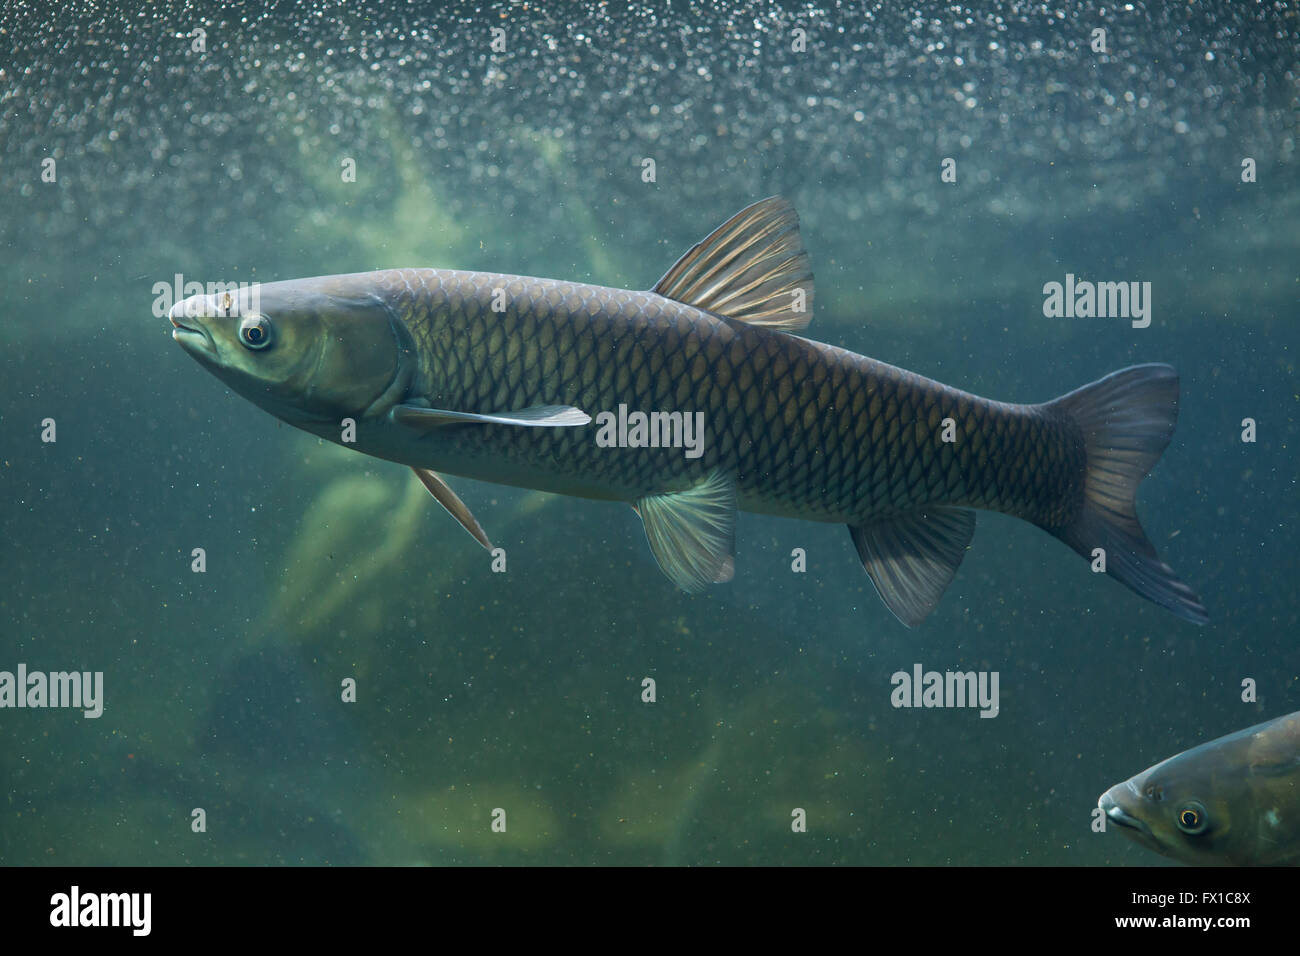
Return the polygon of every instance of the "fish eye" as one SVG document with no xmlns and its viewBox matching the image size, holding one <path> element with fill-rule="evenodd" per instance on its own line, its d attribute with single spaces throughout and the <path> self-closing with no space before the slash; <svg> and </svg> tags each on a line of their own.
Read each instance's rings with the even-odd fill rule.
<svg viewBox="0 0 1300 956">
<path fill-rule="evenodd" d="M 272 326 L 268 319 L 260 314 L 243 319 L 239 331 L 240 341 L 247 347 L 254 350 L 266 349 L 272 342 Z"/>
<path fill-rule="evenodd" d="M 1176 818 L 1179 829 L 1188 834 L 1196 835 L 1205 831 L 1208 826 L 1208 815 L 1204 806 L 1198 802 L 1190 801 L 1181 806 L 1178 810 Z"/>
</svg>

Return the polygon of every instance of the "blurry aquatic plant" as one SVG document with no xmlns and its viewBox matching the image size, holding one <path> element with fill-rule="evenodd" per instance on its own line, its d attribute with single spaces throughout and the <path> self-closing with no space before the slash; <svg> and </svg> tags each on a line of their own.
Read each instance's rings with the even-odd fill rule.
<svg viewBox="0 0 1300 956">
<path fill-rule="evenodd" d="M 280 564 L 284 569 L 279 588 L 258 633 L 289 632 L 299 637 L 316 632 L 343 613 L 354 621 L 374 619 L 377 609 L 365 596 L 372 584 L 405 557 L 421 525 L 418 519 L 426 504 L 427 494 L 413 476 L 402 482 L 391 477 L 345 475 L 328 483 L 305 512 L 301 526 Z"/>
<path fill-rule="evenodd" d="M 430 575 L 419 597 L 424 613 L 432 613 L 448 583 L 462 576 L 471 562 L 482 562 L 484 553 L 475 546 L 449 547 L 432 551 L 430 545 L 444 534 L 458 542 L 463 533 L 443 512 L 408 468 L 378 466 L 345 448 L 305 438 L 301 447 L 312 449 L 301 461 L 307 472 L 302 480 L 305 487 L 319 481 L 321 490 L 303 510 L 299 527 L 276 563 L 280 579 L 261 621 L 250 633 L 249 646 L 256 646 L 268 640 L 296 644 L 332 644 L 338 637 L 379 632 L 389 625 L 394 598 L 392 581 L 402 569 L 419 565 Z M 556 498 L 541 492 L 530 492 L 517 499 L 515 507 L 496 508 L 491 522 L 494 533 L 504 532 L 514 521 L 538 511 Z"/>
<path fill-rule="evenodd" d="M 556 843 L 560 835 L 560 820 L 554 808 L 536 790 L 528 790 L 516 782 L 484 780 L 465 784 L 422 789 L 405 789 L 393 795 L 386 809 L 391 815 L 384 842 L 392 841 L 392 852 L 408 855 L 412 852 L 438 856 L 448 852 L 458 852 L 470 858 L 489 857 L 495 851 L 537 851 Z"/>
<path fill-rule="evenodd" d="M 389 100 L 377 97 L 378 107 L 370 115 L 371 132 L 381 145 L 378 156 L 367 152 L 353 180 L 345 179 L 346 163 L 359 161 L 342 144 L 327 157 L 303 150 L 299 159 L 320 190 L 334 202 L 308 211 L 306 226 L 340 248 L 351 247 L 368 260 L 365 264 L 354 263 L 348 267 L 357 272 L 368 268 L 452 264 L 464 257 L 469 249 L 469 235 L 479 232 L 484 224 L 449 215 L 447 204 L 441 199 L 450 189 L 416 150 Z"/>
<path fill-rule="evenodd" d="M 802 688 L 769 687 L 729 704 L 725 693 L 711 693 L 700 713 L 710 715 L 697 742 L 698 752 L 685 761 L 665 767 L 654 759 L 623 775 L 608 801 L 597 812 L 601 837 L 617 845 L 656 849 L 664 865 L 738 861 L 766 841 L 784 841 L 791 833 L 792 811 L 800 807 L 810 819 L 810 830 L 823 836 L 852 837 L 869 827 L 872 810 L 891 800 L 888 751 L 867 743 L 860 731 L 848 729 L 846 716 L 819 704 L 814 695 Z"/>
</svg>

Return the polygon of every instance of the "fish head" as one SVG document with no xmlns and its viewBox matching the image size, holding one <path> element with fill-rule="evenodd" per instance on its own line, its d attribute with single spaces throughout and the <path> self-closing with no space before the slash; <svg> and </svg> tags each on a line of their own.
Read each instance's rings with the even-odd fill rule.
<svg viewBox="0 0 1300 956">
<path fill-rule="evenodd" d="M 1232 779 L 1211 755 L 1193 750 L 1169 759 L 1109 789 L 1099 798 L 1098 807 L 1105 813 L 1108 823 L 1119 827 L 1125 836 L 1154 851 L 1189 864 L 1212 865 L 1235 862 L 1234 804 Z"/>
<path fill-rule="evenodd" d="M 173 338 L 183 349 L 236 392 L 280 418 L 293 424 L 336 422 L 343 417 L 362 417 L 388 395 L 400 395 L 410 381 L 412 348 L 407 331 L 384 301 L 349 275 L 260 284 L 186 298 L 169 310 Z"/>
</svg>

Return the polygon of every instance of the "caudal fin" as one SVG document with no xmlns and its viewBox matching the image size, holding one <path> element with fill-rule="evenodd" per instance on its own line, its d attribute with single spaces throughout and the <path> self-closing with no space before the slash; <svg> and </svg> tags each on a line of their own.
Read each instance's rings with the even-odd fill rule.
<svg viewBox="0 0 1300 956">
<path fill-rule="evenodd" d="M 1077 552 L 1091 560 L 1097 547 L 1105 550 L 1106 573 L 1142 596 L 1197 624 L 1207 624 L 1209 615 L 1197 596 L 1160 558 L 1141 526 L 1136 513 L 1136 490 L 1169 443 L 1176 425 L 1179 388 L 1176 370 L 1165 364 L 1148 364 L 1123 369 L 1048 403 L 1048 407 L 1072 419 L 1083 432 L 1087 455 L 1083 505 L 1074 520 L 1064 528 L 1047 528 Z"/>
</svg>

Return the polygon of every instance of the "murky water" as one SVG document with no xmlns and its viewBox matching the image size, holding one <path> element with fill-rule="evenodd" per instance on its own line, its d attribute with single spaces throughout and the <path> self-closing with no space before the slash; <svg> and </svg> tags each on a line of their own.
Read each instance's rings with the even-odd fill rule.
<svg viewBox="0 0 1300 956">
<path fill-rule="evenodd" d="M 637 6 L 488 5 L 419 12 L 327 2 L 257 11 L 184 3 L 67 5 L 54 14 L 16 3 L 0 12 L 0 336 L 4 402 L 0 412 L 0 669 L 103 672 L 103 711 L 0 709 L 0 863 L 614 863 L 1151 864 L 1163 860 L 1090 823 L 1104 788 L 1183 747 L 1300 707 L 1295 550 L 1300 159 L 1296 154 L 1300 21 L 1295 4 L 1011 4 L 971 14 L 954 4 Z M 628 508 L 459 480 L 457 489 L 510 555 L 502 575 L 402 469 L 322 443 L 273 419 L 203 372 L 169 340 L 165 310 L 177 274 L 186 282 L 269 280 L 403 266 L 485 269 L 648 289 L 684 250 L 741 207 L 772 193 L 794 200 L 817 277 L 817 314 L 807 334 L 993 398 L 1040 402 L 1134 362 L 1169 361 L 1182 375 L 1178 432 L 1139 497 L 1143 522 L 1163 555 L 1211 609 L 1211 625 L 1197 629 L 1129 593 L 1029 524 L 982 512 L 972 548 L 938 611 L 908 632 L 880 604 L 843 528 L 742 514 L 735 582 L 690 597 L 659 573 Z M 894 708 L 890 675 L 924 669 L 998 672 L 1000 711 Z M 1044 285 L 1067 278 L 1151 283 L 1151 320 L 1045 317 Z"/>
</svg>

